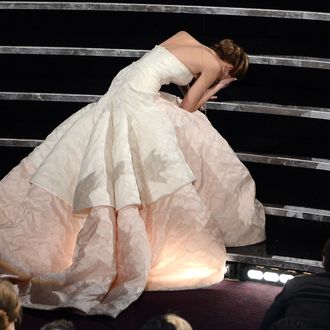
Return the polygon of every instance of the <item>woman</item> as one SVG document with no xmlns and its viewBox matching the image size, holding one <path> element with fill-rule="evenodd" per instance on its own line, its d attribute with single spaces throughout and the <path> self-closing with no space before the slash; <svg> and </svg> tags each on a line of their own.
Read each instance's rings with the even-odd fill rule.
<svg viewBox="0 0 330 330">
<path fill-rule="evenodd" d="M 0 279 L 0 330 L 15 330 L 15 322 L 16 322 L 21 320 L 22 312 L 21 305 L 15 289 L 11 283 L 5 280 Z"/>
<path fill-rule="evenodd" d="M 203 114 L 196 110 L 221 89 L 245 73 L 248 64 L 246 54 L 230 40 L 222 41 L 211 49 L 201 44 L 186 32 L 179 32 L 118 73 L 106 94 L 96 103 L 88 105 L 70 117 L 50 134 L 48 138 L 2 180 L 0 190 L 1 248 L 1 272 L 18 276 L 21 282 L 21 299 L 25 305 L 48 309 L 58 307 L 75 307 L 89 314 L 104 314 L 115 316 L 123 310 L 145 290 L 160 290 L 201 287 L 222 281 L 226 256 L 225 247 L 252 244 L 264 240 L 264 215 L 262 206 L 255 198 L 255 185 L 248 171 Z M 162 84 L 174 83 L 183 86 L 195 81 L 182 100 L 159 91 Z"/>
</svg>

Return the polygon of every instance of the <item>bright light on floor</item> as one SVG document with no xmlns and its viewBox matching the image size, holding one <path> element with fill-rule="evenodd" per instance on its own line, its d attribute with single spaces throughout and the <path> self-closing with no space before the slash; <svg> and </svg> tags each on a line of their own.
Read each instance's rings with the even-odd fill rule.
<svg viewBox="0 0 330 330">
<path fill-rule="evenodd" d="M 293 278 L 294 278 L 294 276 L 289 274 L 280 274 L 279 279 L 280 282 L 284 284 L 289 280 Z"/>
<path fill-rule="evenodd" d="M 295 275 L 282 273 L 282 274 L 272 271 L 266 271 L 266 269 L 262 270 L 258 269 L 249 269 L 246 274 L 246 275 L 250 280 L 254 280 L 271 282 L 276 283 L 280 282 L 280 283 L 284 284 L 289 280 L 295 277 L 293 276 Z"/>
<path fill-rule="evenodd" d="M 256 280 L 262 280 L 263 278 L 263 272 L 259 270 L 250 269 L 247 273 L 248 278 Z"/>
<path fill-rule="evenodd" d="M 278 282 L 279 280 L 279 274 L 278 274 L 274 272 L 265 272 L 264 275 L 264 280 L 271 282 Z"/>
</svg>

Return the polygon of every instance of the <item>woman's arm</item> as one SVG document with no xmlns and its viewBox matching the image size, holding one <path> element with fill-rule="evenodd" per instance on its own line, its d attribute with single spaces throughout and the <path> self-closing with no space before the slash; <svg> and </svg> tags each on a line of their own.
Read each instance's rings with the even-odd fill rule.
<svg viewBox="0 0 330 330">
<path fill-rule="evenodd" d="M 210 92 L 207 92 L 212 84 L 213 84 L 217 77 L 217 70 L 215 69 L 208 68 L 203 72 L 202 72 L 195 82 L 189 89 L 181 102 L 180 107 L 190 112 L 193 112 L 199 109 L 200 106 L 203 105 L 207 101 L 206 96 L 211 97 Z M 205 100 L 204 103 L 201 105 L 201 100 Z"/>
<path fill-rule="evenodd" d="M 185 96 L 190 88 L 190 84 L 189 84 L 182 86 L 178 85 L 180 91 L 182 95 L 182 99 Z M 205 104 L 203 104 L 200 102 L 201 105 L 198 106 L 198 109 L 201 111 L 206 111 Z M 215 99 L 218 97 L 214 96 L 212 97 L 211 98 L 211 99 Z"/>
<path fill-rule="evenodd" d="M 189 84 L 182 86 L 178 85 L 179 89 L 182 94 L 183 98 L 185 96 L 190 88 L 190 84 Z"/>
<path fill-rule="evenodd" d="M 182 108 L 188 111 L 192 112 L 197 110 L 200 109 L 205 106 L 206 102 L 217 97 L 213 96 L 222 89 L 226 87 L 231 83 L 237 79 L 235 78 L 225 78 L 227 79 L 223 79 L 220 81 L 215 81 L 212 86 L 211 86 L 206 90 L 205 91 L 200 98 L 196 106 L 195 110 L 191 111 L 189 109 L 185 108 L 184 99 L 183 100 L 180 106 Z M 188 85 L 184 86 L 179 86 L 180 90 L 182 93 L 185 98 L 187 94 L 187 93 L 193 88 L 189 86 L 191 85 Z"/>
<path fill-rule="evenodd" d="M 216 98 L 215 94 L 217 93 L 222 89 L 223 89 L 228 86 L 232 82 L 238 80 L 235 78 L 226 78 L 219 81 L 216 81 L 204 94 L 200 100 L 198 104 L 198 109 L 204 106 L 206 102 L 212 99 L 214 99 Z"/>
</svg>

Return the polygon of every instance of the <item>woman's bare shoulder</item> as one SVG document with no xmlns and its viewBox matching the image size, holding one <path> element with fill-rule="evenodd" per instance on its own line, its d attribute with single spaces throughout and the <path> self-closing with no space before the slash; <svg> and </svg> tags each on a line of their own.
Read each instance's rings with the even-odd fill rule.
<svg viewBox="0 0 330 330">
<path fill-rule="evenodd" d="M 202 72 L 219 71 L 219 66 L 218 62 L 216 58 L 209 48 L 202 44 L 188 33 L 189 32 L 181 31 L 171 37 L 159 45 L 164 47 L 177 57 L 180 61 L 184 63 L 193 74 L 195 76 Z"/>
</svg>

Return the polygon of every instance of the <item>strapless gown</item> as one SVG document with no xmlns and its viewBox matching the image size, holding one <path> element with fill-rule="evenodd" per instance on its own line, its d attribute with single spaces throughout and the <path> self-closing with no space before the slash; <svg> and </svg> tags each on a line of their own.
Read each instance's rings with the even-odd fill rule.
<svg viewBox="0 0 330 330">
<path fill-rule="evenodd" d="M 248 171 L 225 141 L 200 111 L 190 113 L 181 109 L 178 97 L 160 92 L 161 85 L 172 83 L 184 86 L 194 78 L 187 67 L 165 48 L 157 46 L 140 59 L 119 72 L 107 92 L 98 102 L 90 104 L 75 113 L 59 126 L 0 182 L 0 273 L 18 277 L 21 299 L 25 306 L 44 309 L 63 307 L 76 308 L 88 314 L 106 314 L 114 317 L 140 296 L 143 290 L 163 290 L 197 288 L 217 283 L 223 279 L 226 259 L 225 246 L 237 246 L 253 244 L 265 240 L 264 226 L 265 218 L 262 205 L 255 199 L 255 184 Z"/>
</svg>

